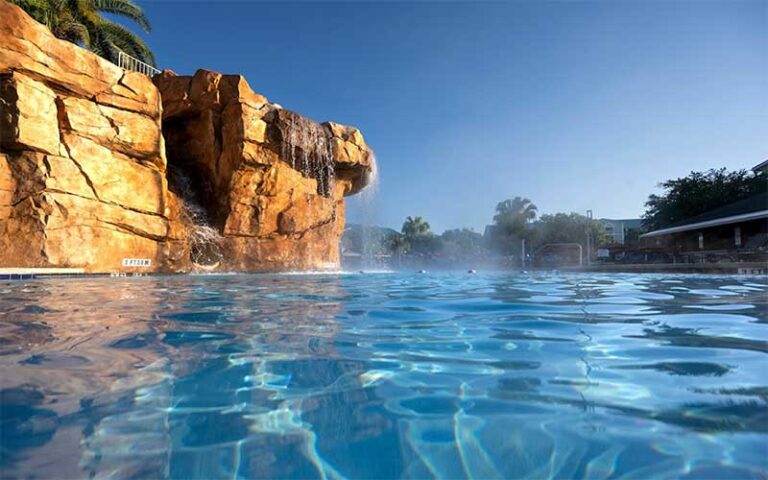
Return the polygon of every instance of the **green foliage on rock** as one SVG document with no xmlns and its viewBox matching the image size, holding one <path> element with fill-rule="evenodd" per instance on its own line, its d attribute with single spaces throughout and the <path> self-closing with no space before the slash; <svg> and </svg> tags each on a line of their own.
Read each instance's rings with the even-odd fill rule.
<svg viewBox="0 0 768 480">
<path fill-rule="evenodd" d="M 684 221 L 703 213 L 752 196 L 768 191 L 768 176 L 765 172 L 757 174 L 744 170 L 729 172 L 724 168 L 700 172 L 692 172 L 686 177 L 668 180 L 658 185 L 665 191 L 661 195 L 651 194 L 645 204 L 646 211 L 643 217 L 643 225 L 650 230 L 661 229 L 678 222 Z"/>
<path fill-rule="evenodd" d="M 119 50 L 151 65 L 155 65 L 154 55 L 142 39 L 130 30 L 105 18 L 104 13 L 126 18 L 134 22 L 146 32 L 151 30 L 150 24 L 142 9 L 130 0 L 8 0 L 23 9 L 33 18 L 49 28 L 56 37 L 75 43 L 116 64 Z"/>
</svg>

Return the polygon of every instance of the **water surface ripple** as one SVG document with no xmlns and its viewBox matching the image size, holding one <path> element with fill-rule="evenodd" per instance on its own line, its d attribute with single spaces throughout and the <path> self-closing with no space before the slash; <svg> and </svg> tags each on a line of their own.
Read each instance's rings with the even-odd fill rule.
<svg viewBox="0 0 768 480">
<path fill-rule="evenodd" d="M 768 283 L 764 277 L 591 274 L 439 274 L 237 275 L 17 281 L 0 283 L 0 477 L 41 478 L 583 478 L 760 478 L 768 468 Z"/>
</svg>

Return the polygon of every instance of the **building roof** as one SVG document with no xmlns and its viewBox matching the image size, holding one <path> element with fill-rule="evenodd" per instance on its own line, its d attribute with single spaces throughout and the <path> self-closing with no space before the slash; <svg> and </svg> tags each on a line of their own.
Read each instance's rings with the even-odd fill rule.
<svg viewBox="0 0 768 480">
<path fill-rule="evenodd" d="M 701 214 L 688 219 L 684 221 L 675 223 L 663 229 L 656 230 L 642 235 L 641 238 L 652 237 L 718 226 L 744 222 L 764 218 L 768 218 L 768 191 L 724 206 Z"/>
<path fill-rule="evenodd" d="M 768 159 L 752 167 L 752 171 L 756 173 L 760 172 L 760 171 L 768 169 Z"/>
<path fill-rule="evenodd" d="M 634 229 L 642 227 L 642 219 L 618 219 L 600 218 L 599 221 L 603 223 L 612 223 L 617 224 L 622 223 L 625 229 Z"/>
</svg>

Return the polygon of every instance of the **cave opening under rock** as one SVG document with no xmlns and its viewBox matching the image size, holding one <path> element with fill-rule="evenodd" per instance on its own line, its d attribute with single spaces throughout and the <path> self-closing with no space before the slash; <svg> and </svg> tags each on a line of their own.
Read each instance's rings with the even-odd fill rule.
<svg viewBox="0 0 768 480">
<path fill-rule="evenodd" d="M 218 129 L 210 128 L 214 119 L 201 115 L 190 115 L 163 120 L 162 131 L 164 137 L 168 164 L 167 177 L 169 190 L 180 198 L 183 204 L 184 223 L 187 228 L 187 240 L 189 244 L 190 260 L 195 264 L 202 267 L 216 267 L 223 258 L 221 233 L 223 222 L 223 218 L 216 191 L 216 174 L 214 170 L 216 159 L 207 145 L 215 144 L 219 152 L 220 140 L 213 134 Z"/>
</svg>

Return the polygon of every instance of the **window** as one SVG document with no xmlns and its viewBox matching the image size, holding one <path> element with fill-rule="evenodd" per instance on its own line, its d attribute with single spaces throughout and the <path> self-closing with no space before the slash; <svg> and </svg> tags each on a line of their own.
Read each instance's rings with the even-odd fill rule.
<svg viewBox="0 0 768 480">
<path fill-rule="evenodd" d="M 740 226 L 736 226 L 734 230 L 734 245 L 738 247 L 742 245 L 741 229 Z"/>
<path fill-rule="evenodd" d="M 698 247 L 700 250 L 704 249 L 704 237 L 703 233 L 700 232 L 698 235 Z"/>
</svg>

